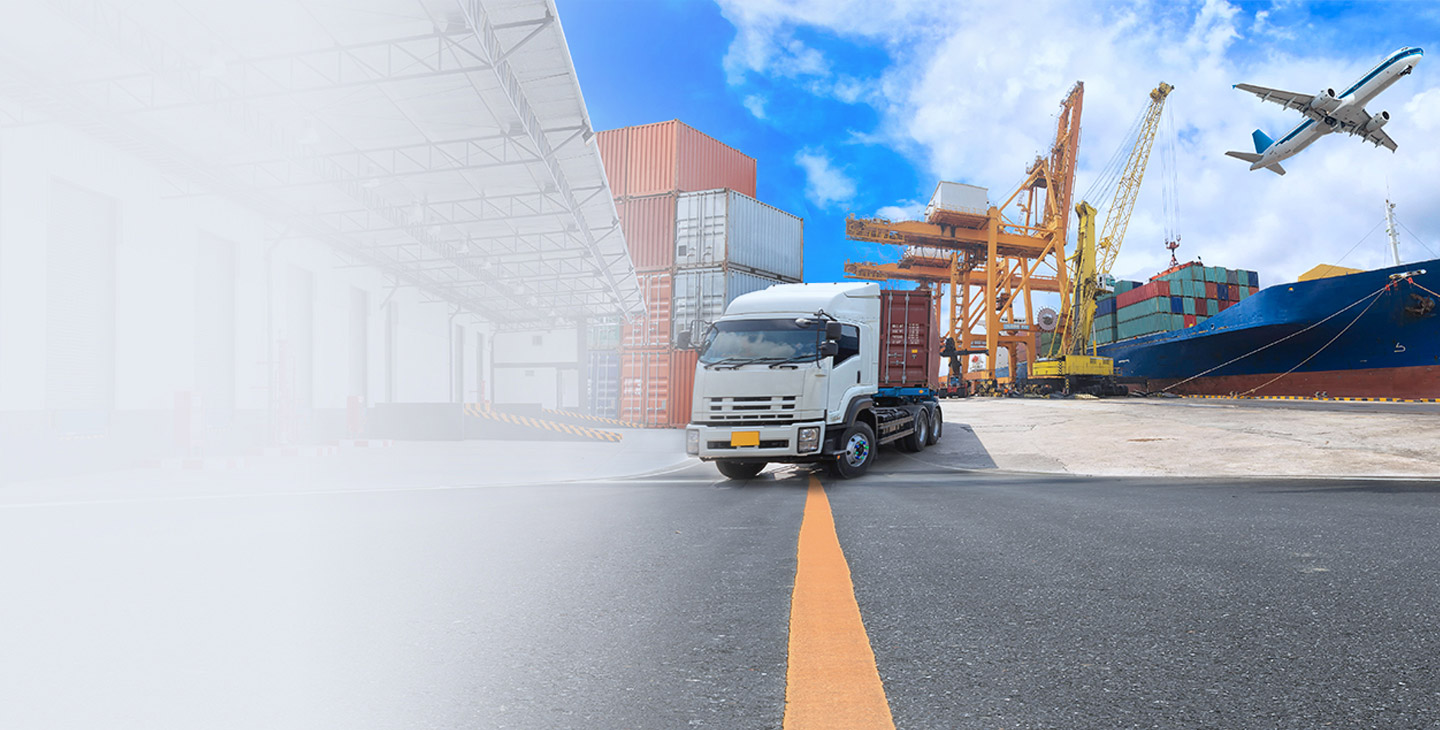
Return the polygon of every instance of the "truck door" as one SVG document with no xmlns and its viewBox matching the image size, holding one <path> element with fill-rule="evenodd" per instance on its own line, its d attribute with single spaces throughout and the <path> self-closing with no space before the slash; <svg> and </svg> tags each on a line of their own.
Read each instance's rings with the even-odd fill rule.
<svg viewBox="0 0 1440 730">
<path fill-rule="evenodd" d="M 862 367 L 863 358 L 859 357 L 861 351 L 860 330 L 854 325 L 842 325 L 842 334 L 838 341 L 838 352 L 834 357 L 828 387 L 827 400 L 828 422 L 836 422 L 845 416 L 844 410 L 849 398 L 850 391 L 862 388 Z"/>
</svg>

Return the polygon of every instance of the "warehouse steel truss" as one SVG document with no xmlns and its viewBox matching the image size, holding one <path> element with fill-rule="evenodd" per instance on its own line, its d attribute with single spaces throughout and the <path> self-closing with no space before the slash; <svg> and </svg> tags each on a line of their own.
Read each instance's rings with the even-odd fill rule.
<svg viewBox="0 0 1440 730">
<path fill-rule="evenodd" d="M 105 0 L 52 0 L 42 18 L 53 26 L 1 33 L 6 50 L 0 57 L 0 124 L 15 126 L 63 121 L 146 159 L 171 178 L 178 196 L 220 195 L 241 202 L 278 223 L 277 244 L 302 237 L 328 242 L 352 266 L 375 267 L 401 286 L 414 286 L 461 311 L 506 327 L 641 312 L 644 307 L 560 23 L 550 0 L 375 0 L 362 4 L 275 0 L 246 3 L 184 3 L 174 0 L 119 5 Z M 69 38 L 60 44 L 27 39 Z"/>
</svg>

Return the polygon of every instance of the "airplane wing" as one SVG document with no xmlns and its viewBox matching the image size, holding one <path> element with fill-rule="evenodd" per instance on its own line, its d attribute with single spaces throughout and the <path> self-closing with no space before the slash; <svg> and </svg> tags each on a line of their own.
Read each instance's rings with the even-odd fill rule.
<svg viewBox="0 0 1440 730">
<path fill-rule="evenodd" d="M 1389 135 L 1381 127 L 1368 132 L 1363 131 L 1370 122 L 1373 116 L 1361 108 L 1355 116 L 1355 120 L 1345 120 L 1346 131 L 1355 136 L 1359 136 L 1378 147 L 1384 147 L 1393 152 L 1397 150 L 1397 145 Z"/>
<path fill-rule="evenodd" d="M 1273 102 L 1294 110 L 1306 113 L 1315 94 L 1304 94 L 1247 84 L 1235 84 L 1235 88 L 1255 94 L 1263 100 Z"/>
</svg>

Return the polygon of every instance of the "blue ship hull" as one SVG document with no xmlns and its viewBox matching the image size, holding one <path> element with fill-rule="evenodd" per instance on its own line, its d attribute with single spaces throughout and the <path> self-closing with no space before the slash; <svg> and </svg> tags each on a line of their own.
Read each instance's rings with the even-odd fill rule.
<svg viewBox="0 0 1440 730">
<path fill-rule="evenodd" d="M 1179 331 L 1148 335 L 1099 347 L 1097 353 L 1114 359 L 1118 377 L 1148 392 L 1166 391 L 1183 394 L 1431 399 L 1440 398 L 1440 294 L 1440 263 L 1439 259 L 1343 276 L 1273 286 L 1260 291 L 1202 323 Z"/>
</svg>

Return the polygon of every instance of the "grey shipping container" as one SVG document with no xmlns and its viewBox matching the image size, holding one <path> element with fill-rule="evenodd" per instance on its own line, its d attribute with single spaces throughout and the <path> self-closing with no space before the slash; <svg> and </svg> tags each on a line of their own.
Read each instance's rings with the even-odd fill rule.
<svg viewBox="0 0 1440 730">
<path fill-rule="evenodd" d="M 697 346 L 708 325 L 719 318 L 728 304 L 741 295 L 757 291 L 782 282 L 776 279 L 723 267 L 713 267 L 702 269 L 682 269 L 675 272 L 674 280 L 672 318 L 672 343 L 679 344 L 679 334 L 683 331 L 690 331 L 695 339 L 691 346 Z"/>
<path fill-rule="evenodd" d="M 732 190 L 720 189 L 678 195 L 676 214 L 676 265 L 680 268 L 697 268 L 727 265 L 793 282 L 799 282 L 803 274 L 803 219 Z"/>
<path fill-rule="evenodd" d="M 614 351 L 598 351 L 589 353 L 588 362 L 587 399 L 588 413 L 598 417 L 618 419 L 619 411 L 620 379 L 620 354 Z"/>
<path fill-rule="evenodd" d="M 926 220 L 933 219 L 937 212 L 954 212 L 975 215 L 985 215 L 988 211 L 988 188 L 961 183 L 941 181 L 938 184 L 926 209 Z"/>
</svg>

